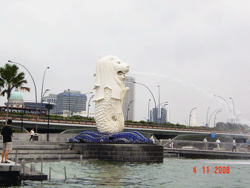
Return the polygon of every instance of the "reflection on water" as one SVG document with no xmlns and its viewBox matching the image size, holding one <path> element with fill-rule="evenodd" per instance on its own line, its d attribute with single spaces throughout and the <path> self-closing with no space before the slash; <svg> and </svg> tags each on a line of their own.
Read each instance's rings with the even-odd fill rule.
<svg viewBox="0 0 250 188">
<path fill-rule="evenodd" d="M 98 186 L 107 185 L 112 185 L 118 187 L 124 185 L 120 180 L 124 177 L 126 176 L 126 172 L 128 172 L 128 169 L 124 167 L 124 163 L 112 162 L 93 161 L 92 161 L 89 169 L 94 172 L 94 171 L 97 173 L 93 174 L 94 182 L 94 183 L 98 188 Z"/>
<path fill-rule="evenodd" d="M 62 188 L 67 187 L 152 187 L 156 188 L 161 187 L 221 187 L 248 187 L 249 182 L 248 177 L 244 174 L 248 174 L 250 167 L 250 162 L 247 160 L 208 160 L 202 159 L 198 160 L 184 159 L 172 159 L 166 158 L 163 163 L 153 163 L 149 164 L 143 163 L 134 163 L 104 162 L 97 160 L 75 161 L 45 162 L 44 165 L 44 173 L 48 174 L 50 166 L 57 172 L 52 171 L 51 181 L 43 181 L 42 183 L 38 181 L 25 181 L 20 187 L 58 187 Z M 224 173 L 215 173 L 215 169 L 220 166 L 230 167 L 230 173 L 222 174 Z M 67 178 L 65 182 L 64 171 L 59 171 L 66 165 L 67 173 Z M 36 164 L 36 170 L 40 169 L 40 163 Z M 203 167 L 210 170 L 203 172 Z M 193 172 L 194 167 L 196 167 L 196 173 Z"/>
</svg>

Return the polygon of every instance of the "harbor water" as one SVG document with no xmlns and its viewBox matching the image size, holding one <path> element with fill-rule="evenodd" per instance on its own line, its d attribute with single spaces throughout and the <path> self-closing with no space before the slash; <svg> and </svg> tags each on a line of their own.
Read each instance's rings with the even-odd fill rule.
<svg viewBox="0 0 250 188">
<path fill-rule="evenodd" d="M 152 187 L 156 188 L 161 187 L 209 187 L 249 187 L 249 183 L 250 183 L 248 175 L 250 168 L 250 160 L 218 160 L 194 159 L 165 158 L 163 163 L 135 163 L 105 162 L 98 160 L 84 160 L 43 162 L 43 172 L 49 176 L 50 166 L 51 168 L 51 178 L 46 181 L 23 181 L 20 187 L 58 187 L 62 188 L 71 187 L 147 187 Z M 41 170 L 41 164 L 36 162 L 36 170 Z"/>
</svg>

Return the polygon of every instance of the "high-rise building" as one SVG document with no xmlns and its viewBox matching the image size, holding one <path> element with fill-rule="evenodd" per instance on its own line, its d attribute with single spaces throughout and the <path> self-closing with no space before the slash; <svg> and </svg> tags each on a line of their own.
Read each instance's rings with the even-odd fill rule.
<svg viewBox="0 0 250 188">
<path fill-rule="evenodd" d="M 56 114 L 64 114 L 64 111 L 67 111 L 71 113 L 69 115 L 73 114 L 73 112 L 77 112 L 86 111 L 86 105 L 87 97 L 85 94 L 81 94 L 81 92 L 80 91 L 64 90 L 64 92 L 63 93 L 59 93 L 57 96 L 56 105 L 57 103 L 56 110 Z"/>
<path fill-rule="evenodd" d="M 170 108 L 168 107 L 166 107 L 167 113 L 166 118 L 166 122 L 170 122 Z"/>
<path fill-rule="evenodd" d="M 44 98 L 44 102 L 46 102 L 56 104 L 57 103 L 57 94 L 49 94 L 49 96 L 45 96 Z M 54 108 L 50 110 L 51 115 L 52 114 L 56 114 L 57 108 L 56 110 L 57 106 L 56 105 L 53 107 Z"/>
<path fill-rule="evenodd" d="M 156 108 L 152 108 L 154 109 L 150 110 L 150 122 L 154 122 L 157 123 L 158 121 L 158 110 L 160 109 Z"/>
<path fill-rule="evenodd" d="M 122 111 L 123 109 L 124 118 L 125 122 L 127 120 L 134 120 L 135 104 L 135 92 L 134 85 L 135 78 L 133 77 L 127 76 L 124 83 L 125 83 L 125 87 L 129 87 L 129 90 L 127 94 L 124 99 L 123 104 Z"/>
<path fill-rule="evenodd" d="M 156 108 L 153 108 L 150 112 L 150 121 L 153 122 L 162 124 L 163 123 L 169 122 L 169 108 L 165 109 L 167 108 L 161 108 L 161 116 L 162 117 L 158 118 L 158 110 L 160 109 Z"/>
</svg>

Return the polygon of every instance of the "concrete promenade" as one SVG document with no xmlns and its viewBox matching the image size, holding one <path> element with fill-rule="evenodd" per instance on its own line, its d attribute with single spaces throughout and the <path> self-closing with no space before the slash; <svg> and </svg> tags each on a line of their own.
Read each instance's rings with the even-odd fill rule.
<svg viewBox="0 0 250 188">
<path fill-rule="evenodd" d="M 164 155 L 166 156 L 169 154 L 171 154 L 175 156 L 176 157 L 195 158 L 216 159 L 250 159 L 250 153 L 244 152 L 239 152 L 221 151 L 205 150 L 201 150 L 183 149 L 177 149 L 165 148 L 164 151 Z"/>
<path fill-rule="evenodd" d="M 159 141 L 164 145 L 164 156 L 167 157 L 175 156 L 176 157 L 196 158 L 217 159 L 250 159 L 250 145 L 248 144 L 244 145 L 243 143 L 237 143 L 236 152 L 232 152 L 232 146 L 233 146 L 231 142 L 224 142 L 220 144 L 220 149 L 217 148 L 217 144 L 214 142 L 207 142 L 206 144 L 202 141 L 197 141 L 177 140 L 173 140 L 174 144 L 174 148 L 172 150 L 169 146 L 169 140 L 163 140 Z"/>
<path fill-rule="evenodd" d="M 50 134 L 49 141 L 47 141 L 47 134 L 38 134 L 38 141 L 29 141 L 30 137 L 28 133 L 14 133 L 12 143 L 12 151 L 9 152 L 8 159 L 9 163 L 0 163 L 0 186 L 4 185 L 19 185 L 22 180 L 36 180 L 40 181 L 43 180 L 47 180 L 47 175 L 39 171 L 35 170 L 33 162 L 41 163 L 46 160 L 76 159 L 80 159 L 80 156 L 77 151 L 71 150 L 67 147 L 61 146 L 58 145 L 67 142 L 70 138 L 75 136 L 75 134 Z M 2 136 L 0 136 L 0 148 L 2 151 Z M 28 167 L 25 165 L 26 161 L 30 163 L 31 167 Z"/>
<path fill-rule="evenodd" d="M 49 143 L 47 140 L 47 134 L 45 133 L 40 133 L 42 134 L 38 134 L 38 141 L 41 142 L 47 142 L 49 144 L 51 142 L 67 142 L 70 140 L 68 139 L 76 136 L 75 132 L 74 134 L 65 134 L 53 133 L 49 133 Z M 15 133 L 14 132 L 12 140 L 14 146 L 15 144 L 19 145 L 22 145 L 22 141 L 23 142 L 29 141 L 30 138 L 29 133 Z M 2 135 L 0 135 L 0 143 L 2 140 Z"/>
<path fill-rule="evenodd" d="M 69 150 L 71 149 L 64 146 L 60 146 L 60 144 L 62 144 L 66 142 L 68 142 L 69 138 L 73 137 L 76 135 L 74 134 L 50 134 L 49 141 L 47 141 L 47 135 L 45 134 L 38 134 L 38 141 L 29 141 L 30 137 L 28 133 L 14 133 L 12 143 L 12 150 L 9 154 L 8 158 L 14 161 L 16 161 L 15 160 L 17 156 L 17 161 L 19 162 L 24 159 L 26 160 L 33 161 L 41 161 L 41 159 L 48 160 L 72 159 L 77 159 L 81 158 L 77 151 Z M 0 136 L 0 148 L 2 151 L 2 136 Z"/>
<path fill-rule="evenodd" d="M 68 142 L 69 138 L 76 136 L 76 134 L 49 134 L 49 141 L 47 141 L 47 134 L 38 134 L 38 141 L 29 141 L 29 133 L 14 133 L 13 140 L 13 150 L 9 154 L 9 159 L 15 161 L 16 157 L 18 162 L 22 161 L 24 159 L 28 161 L 34 161 L 38 162 L 42 159 L 47 160 L 75 159 L 80 159 L 84 157 L 77 151 L 73 150 L 67 145 L 64 143 Z M 208 142 L 208 146 L 207 150 L 204 150 L 204 142 L 198 141 L 180 141 L 174 140 L 174 150 L 169 149 L 169 140 L 159 140 L 159 144 L 164 146 L 164 156 L 172 157 L 175 156 L 181 156 L 197 158 L 244 158 L 250 158 L 250 153 L 245 152 L 246 150 L 249 151 L 249 145 L 245 149 L 240 142 L 237 145 L 237 152 L 233 153 L 231 152 L 232 148 L 232 143 L 222 143 L 221 147 L 221 151 L 216 151 L 216 144 L 212 142 Z M 2 151 L 2 136 L 0 136 L 0 148 Z"/>
</svg>

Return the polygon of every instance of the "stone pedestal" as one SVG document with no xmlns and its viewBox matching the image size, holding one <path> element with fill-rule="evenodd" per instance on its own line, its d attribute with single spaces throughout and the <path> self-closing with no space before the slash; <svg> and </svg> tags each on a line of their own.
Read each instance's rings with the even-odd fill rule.
<svg viewBox="0 0 250 188">
<path fill-rule="evenodd" d="M 96 158 L 102 160 L 110 161 L 129 162 L 156 162 L 160 163 L 163 162 L 163 146 L 161 146 L 153 144 L 128 144 L 108 143 L 67 143 L 70 144 L 72 149 L 75 150 L 79 151 L 83 158 Z"/>
</svg>

